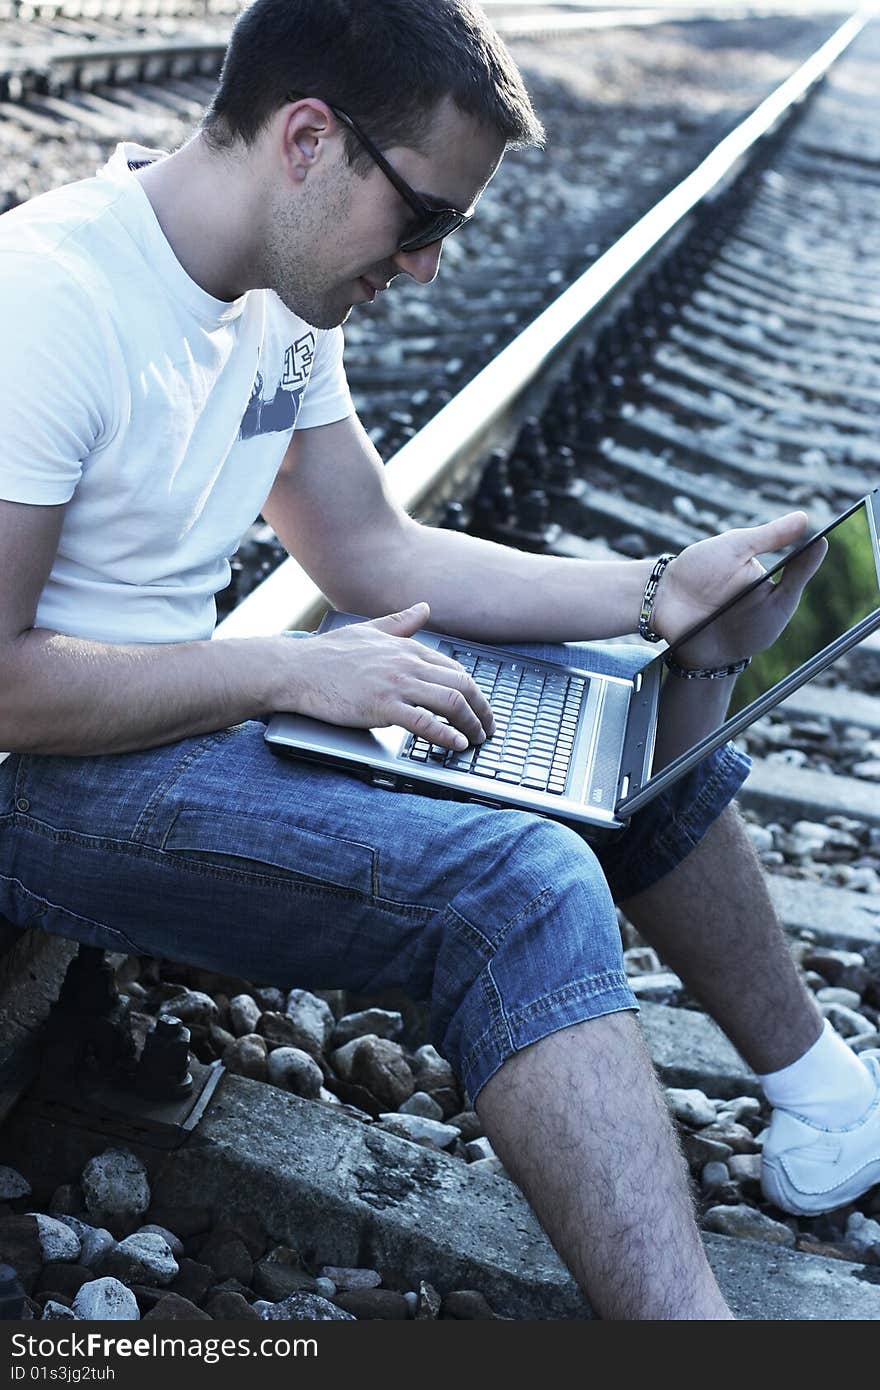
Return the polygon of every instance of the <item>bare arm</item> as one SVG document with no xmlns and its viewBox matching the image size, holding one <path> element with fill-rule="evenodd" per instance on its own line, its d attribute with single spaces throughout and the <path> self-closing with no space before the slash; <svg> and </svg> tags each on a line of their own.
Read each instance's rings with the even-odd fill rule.
<svg viewBox="0 0 880 1390">
<path fill-rule="evenodd" d="M 654 560 L 588 561 L 532 554 L 456 532 L 424 526 L 409 518 L 389 491 L 379 457 L 355 417 L 296 435 L 262 512 L 280 538 L 336 607 L 371 617 L 423 601 L 430 605 L 432 627 L 480 641 L 572 641 L 599 640 L 636 632 L 642 597 Z M 804 512 L 795 512 L 762 526 L 733 530 L 689 546 L 668 568 L 658 588 L 654 629 L 672 642 L 763 572 L 756 555 L 793 543 L 807 523 Z M 698 651 L 694 664 L 704 664 Z"/>
<path fill-rule="evenodd" d="M 7 579 L 0 597 L 0 749 L 71 754 L 111 753 L 149 747 L 224 727 L 270 709 L 267 673 L 274 648 L 283 638 L 212 642 L 117 645 L 85 640 L 32 626 L 39 596 L 50 571 L 62 525 L 64 507 L 0 502 L 0 556 Z M 265 654 L 263 661 L 254 661 L 256 646 Z"/>
<path fill-rule="evenodd" d="M 293 642 L 283 636 L 160 644 L 108 644 L 33 627 L 38 600 L 52 567 L 63 520 L 64 506 L 37 506 L 0 501 L 0 564 L 8 577 L 0 592 L 0 750 L 77 756 L 126 752 L 158 746 L 286 709 L 367 728 L 395 722 L 453 747 L 482 737 L 481 717 L 491 722 L 486 703 L 457 663 L 405 640 L 425 621 L 395 617 L 306 642 Z"/>
<path fill-rule="evenodd" d="M 534 555 L 474 537 L 421 525 L 408 516 L 390 494 L 380 459 L 356 417 L 296 435 L 262 514 L 336 608 L 369 616 L 388 613 L 424 600 L 431 606 L 430 626 L 477 640 L 589 640 L 630 633 L 636 627 L 641 599 L 653 561 L 589 561 Z"/>
</svg>

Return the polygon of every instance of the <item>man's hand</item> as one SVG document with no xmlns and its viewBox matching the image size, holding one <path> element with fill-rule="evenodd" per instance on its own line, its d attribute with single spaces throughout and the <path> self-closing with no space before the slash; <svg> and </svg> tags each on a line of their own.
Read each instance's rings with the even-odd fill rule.
<svg viewBox="0 0 880 1390">
<path fill-rule="evenodd" d="M 671 645 L 766 572 L 757 555 L 791 546 L 802 534 L 808 521 L 805 513 L 797 510 L 758 527 L 736 529 L 690 545 L 667 568 L 658 586 L 653 626 Z M 804 587 L 816 571 L 827 553 L 827 541 L 821 540 L 810 546 L 784 569 L 781 580 L 759 587 L 752 595 L 677 650 L 676 660 L 688 666 L 719 665 L 737 661 L 767 648 L 784 629 L 798 605 Z"/>
<path fill-rule="evenodd" d="M 339 725 L 361 728 L 378 728 L 396 724 L 423 738 L 447 748 L 461 750 L 471 743 L 480 743 L 494 732 L 494 722 L 488 703 L 460 663 L 409 638 L 427 623 L 430 611 L 427 603 L 418 603 L 404 611 L 368 622 L 354 624 L 295 643 L 295 681 L 274 708 L 303 714 Z"/>
</svg>

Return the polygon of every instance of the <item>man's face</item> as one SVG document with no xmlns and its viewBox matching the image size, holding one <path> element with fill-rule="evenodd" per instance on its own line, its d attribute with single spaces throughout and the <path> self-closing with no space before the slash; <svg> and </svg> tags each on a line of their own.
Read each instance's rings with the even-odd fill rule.
<svg viewBox="0 0 880 1390">
<path fill-rule="evenodd" d="M 305 180 L 296 199 L 284 188 L 275 196 L 265 246 L 266 281 L 292 311 L 316 328 L 329 328 L 345 322 L 354 305 L 369 303 L 401 273 L 428 284 L 437 274 L 443 243 L 434 243 L 415 252 L 400 252 L 396 248 L 413 223 L 415 214 L 379 167 L 371 163 L 365 177 L 351 169 L 344 157 L 341 126 L 330 157 Z M 398 146 L 382 151 L 397 173 L 428 202 L 470 211 L 495 171 L 503 152 L 503 140 L 461 113 L 450 102 L 441 104 L 424 153 Z"/>
</svg>

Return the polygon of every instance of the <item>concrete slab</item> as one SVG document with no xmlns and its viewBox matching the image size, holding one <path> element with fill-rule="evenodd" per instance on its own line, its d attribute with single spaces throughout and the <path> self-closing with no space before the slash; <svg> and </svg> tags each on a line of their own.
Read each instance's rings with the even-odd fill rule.
<svg viewBox="0 0 880 1390">
<path fill-rule="evenodd" d="M 702 1013 L 658 1004 L 641 1003 L 640 1018 L 651 1057 L 664 1085 L 686 1088 L 697 1087 L 713 1098 L 727 1098 L 746 1095 L 761 1096 L 761 1090 L 757 1078 L 714 1021 Z"/>
<path fill-rule="evenodd" d="M 76 943 L 35 929 L 19 930 L 0 918 L 0 1122 L 4 1118 L 32 1077 L 37 1063 L 36 1036 L 58 994 L 67 966 L 77 949 Z"/>
<path fill-rule="evenodd" d="M 770 894 L 777 912 L 786 929 L 792 933 L 807 929 L 815 933 L 817 941 L 826 946 L 858 951 L 866 947 L 880 945 L 880 899 L 876 896 L 828 886 L 808 880 L 797 880 L 770 874 L 767 879 Z"/>
<path fill-rule="evenodd" d="M 518 1318 L 589 1318 L 590 1309 L 551 1247 L 519 1190 L 508 1179 L 470 1172 L 459 1160 L 423 1149 L 332 1110 L 239 1077 L 226 1077 L 189 1147 L 168 1157 L 153 1179 L 154 1201 L 187 1203 L 197 1191 L 201 1202 L 263 1216 L 275 1238 L 296 1246 L 309 1261 L 360 1264 L 384 1270 L 387 1280 L 407 1289 L 426 1277 L 443 1292 L 459 1287 L 478 1287 L 497 1311 Z M 880 1320 L 880 1271 L 758 1243 L 707 1234 L 706 1249 L 722 1288 L 740 1318 L 760 1320 Z"/>
<path fill-rule="evenodd" d="M 835 726 L 852 724 L 866 728 L 875 734 L 880 732 L 880 697 L 857 690 L 820 686 L 808 682 L 778 707 L 781 714 L 794 718 L 812 718 L 827 719 Z"/>
<path fill-rule="evenodd" d="M 841 775 L 835 776 L 810 769 L 793 767 L 756 758 L 749 776 L 738 797 L 740 803 L 771 819 L 819 819 L 832 814 L 850 816 L 872 825 L 880 825 L 880 788 L 877 783 Z"/>
</svg>

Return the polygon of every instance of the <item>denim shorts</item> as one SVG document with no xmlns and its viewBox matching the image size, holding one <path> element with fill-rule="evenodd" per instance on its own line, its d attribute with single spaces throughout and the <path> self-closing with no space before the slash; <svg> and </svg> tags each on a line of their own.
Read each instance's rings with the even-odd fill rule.
<svg viewBox="0 0 880 1390">
<path fill-rule="evenodd" d="M 594 845 L 567 826 L 518 810 L 501 810 L 376 788 L 345 772 L 298 762 L 269 752 L 261 721 L 249 722 L 146 751 L 88 757 L 13 755 L 0 765 L 0 914 L 19 927 L 33 926 L 109 950 L 163 957 L 245 977 L 255 984 L 346 989 L 368 996 L 393 988 L 429 1005 L 432 1042 L 454 1067 L 471 1101 L 510 1054 L 563 1027 L 611 1012 L 638 1008 L 625 976 L 615 904 L 653 885 L 688 855 L 749 773 L 749 759 L 729 744 L 656 799 L 608 843 Z M 608 674 L 631 674 L 649 659 L 641 647 L 590 644 Z M 547 659 L 576 661 L 578 647 L 529 645 L 518 650 Z"/>
</svg>

